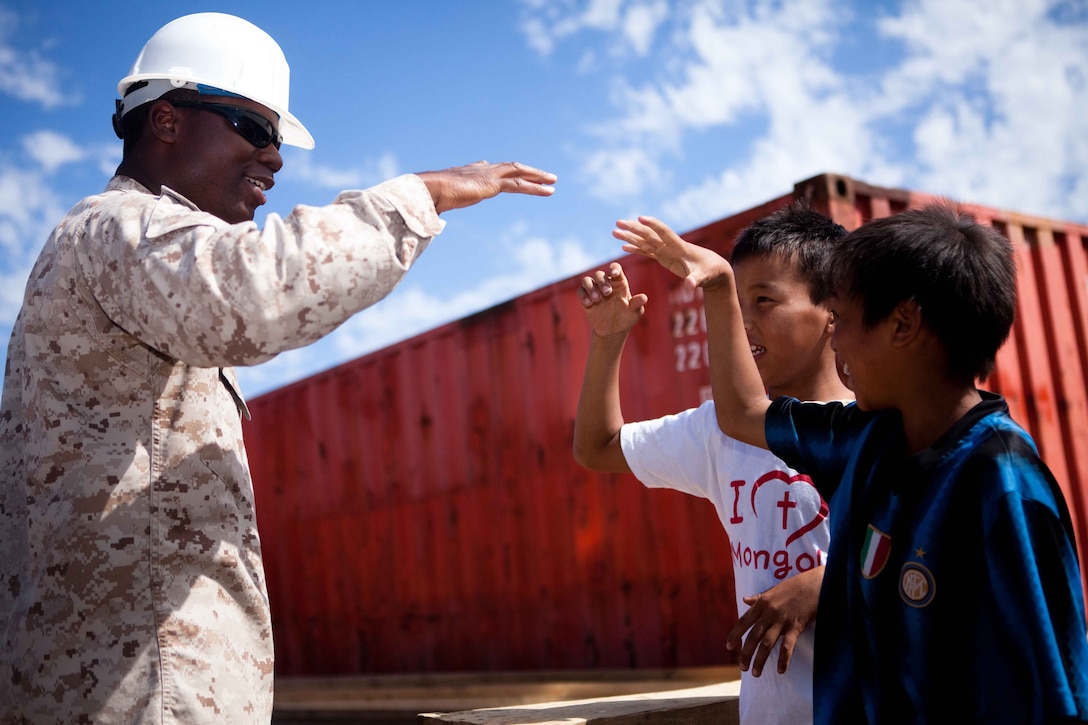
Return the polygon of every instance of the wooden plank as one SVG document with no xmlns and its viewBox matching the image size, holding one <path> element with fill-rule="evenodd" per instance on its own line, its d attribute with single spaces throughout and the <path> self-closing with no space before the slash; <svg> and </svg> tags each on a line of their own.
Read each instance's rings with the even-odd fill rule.
<svg viewBox="0 0 1088 725">
<path fill-rule="evenodd" d="M 444 713 L 421 713 L 419 722 L 435 725 L 736 725 L 739 721 L 739 681 L 685 689 L 569 701 L 562 701 Z"/>
<path fill-rule="evenodd" d="M 423 712 L 436 719 L 450 713 L 499 708 L 514 709 L 560 703 L 566 706 L 581 702 L 592 711 L 599 700 L 612 709 L 611 699 L 633 697 L 647 713 L 655 710 L 651 700 L 672 700 L 665 709 L 694 712 L 707 703 L 674 702 L 683 695 L 669 695 L 670 691 L 683 692 L 711 687 L 739 688 L 740 671 L 736 666 L 670 669 L 615 670 L 607 669 L 556 671 L 379 675 L 344 677 L 276 678 L 273 722 L 297 724 L 340 721 L 395 723 L 412 723 Z"/>
</svg>

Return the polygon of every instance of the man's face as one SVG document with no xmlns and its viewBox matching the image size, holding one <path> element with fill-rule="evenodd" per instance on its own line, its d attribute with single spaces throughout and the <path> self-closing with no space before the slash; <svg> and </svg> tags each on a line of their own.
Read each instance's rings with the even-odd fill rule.
<svg viewBox="0 0 1088 725">
<path fill-rule="evenodd" d="M 826 307 L 812 303 L 808 284 L 798 273 L 792 260 L 778 255 L 747 258 L 734 267 L 741 308 L 752 353 L 766 388 L 772 396 L 787 394 L 803 398 L 808 396 L 808 389 L 829 360 L 830 312 Z"/>
<path fill-rule="evenodd" d="M 177 107 L 176 112 L 181 118 L 178 147 L 184 161 L 174 180 L 178 191 L 204 211 L 211 213 L 228 222 L 235 223 L 252 220 L 258 207 L 266 202 L 265 192 L 273 186 L 275 173 L 282 167 L 282 158 L 274 143 L 259 149 L 236 131 L 230 120 L 215 112 L 195 107 Z M 243 107 L 255 111 L 278 126 L 277 115 L 263 106 L 247 99 L 231 97 L 204 97 L 207 102 Z"/>
</svg>

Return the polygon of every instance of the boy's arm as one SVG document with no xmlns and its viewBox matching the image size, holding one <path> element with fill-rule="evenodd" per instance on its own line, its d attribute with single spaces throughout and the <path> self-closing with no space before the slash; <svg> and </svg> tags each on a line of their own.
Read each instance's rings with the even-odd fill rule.
<svg viewBox="0 0 1088 725">
<path fill-rule="evenodd" d="M 685 241 L 663 223 L 652 217 L 641 216 L 636 220 L 619 220 L 612 235 L 624 242 L 623 250 L 649 257 L 682 278 L 687 289 L 702 287 L 707 328 L 711 384 L 720 429 L 728 436 L 752 445 L 767 448 L 764 425 L 766 412 L 770 403 L 751 352 L 740 307 L 733 270 L 726 260 L 713 251 Z"/>
<path fill-rule="evenodd" d="M 645 294 L 632 296 L 621 265 L 613 262 L 607 273 L 602 270 L 583 278 L 578 294 L 593 330 L 583 383 L 575 419 L 573 453 L 576 461 L 588 470 L 611 472 L 630 472 L 620 444 L 620 429 L 624 423 L 619 396 L 619 373 L 621 356 L 628 333 L 642 315 L 647 298 Z"/>
</svg>

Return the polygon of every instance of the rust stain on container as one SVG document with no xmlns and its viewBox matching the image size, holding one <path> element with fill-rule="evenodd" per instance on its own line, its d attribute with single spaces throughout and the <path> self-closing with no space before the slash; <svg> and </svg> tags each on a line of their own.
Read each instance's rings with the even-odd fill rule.
<svg viewBox="0 0 1088 725">
<path fill-rule="evenodd" d="M 254 477 L 280 676 L 413 672 L 688 667 L 734 663 L 723 642 L 736 617 L 729 542 L 709 502 L 675 492 L 645 489 L 633 477 L 590 474 L 572 462 L 573 421 L 590 334 L 575 293 L 578 275 L 254 399 L 245 433 Z M 1062 485 L 1074 517 L 1082 563 L 1088 560 L 1088 227 L 965 205 L 1014 241 L 1020 277 L 1017 321 L 987 386 L 1005 395 L 1015 418 L 1029 429 Z M 647 313 L 629 339 L 620 377 L 624 414 L 633 421 L 695 406 L 710 395 L 702 299 L 647 259 L 622 258 L 634 288 L 651 297 Z M 687 233 L 683 236 L 726 255 L 741 228 L 797 198 L 805 198 L 848 228 L 931 200 L 927 194 L 873 186 L 842 175 L 826 174 L 796 184 L 792 193 Z"/>
</svg>

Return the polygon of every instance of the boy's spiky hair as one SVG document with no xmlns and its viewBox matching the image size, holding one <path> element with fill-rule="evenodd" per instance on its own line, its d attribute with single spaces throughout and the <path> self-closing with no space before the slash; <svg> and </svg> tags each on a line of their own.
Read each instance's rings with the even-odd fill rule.
<svg viewBox="0 0 1088 725">
<path fill-rule="evenodd" d="M 796 201 L 785 207 L 752 223 L 739 234 L 731 255 L 731 263 L 735 265 L 749 258 L 779 255 L 796 261 L 798 270 L 809 286 L 811 300 L 815 304 L 820 304 L 829 298 L 832 292 L 830 272 L 830 256 L 832 248 L 847 234 L 846 229 L 813 209 L 804 201 Z"/>
<path fill-rule="evenodd" d="M 923 320 L 936 334 L 947 350 L 951 375 L 961 380 L 985 379 L 992 371 L 997 352 L 1008 336 L 1014 319 L 1016 302 L 1016 275 L 1011 243 L 993 227 L 983 225 L 950 202 L 944 201 L 868 222 L 844 238 L 832 253 L 833 282 L 836 293 L 858 301 L 863 309 L 863 323 L 869 328 L 888 316 L 900 302 L 913 298 L 921 308 Z"/>
</svg>

